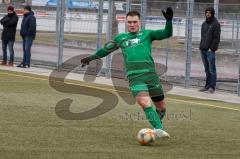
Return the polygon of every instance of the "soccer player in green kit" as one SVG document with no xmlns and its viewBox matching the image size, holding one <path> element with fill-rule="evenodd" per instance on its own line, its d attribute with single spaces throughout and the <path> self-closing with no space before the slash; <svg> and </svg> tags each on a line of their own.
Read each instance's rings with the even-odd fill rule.
<svg viewBox="0 0 240 159">
<path fill-rule="evenodd" d="M 151 45 L 154 40 L 160 40 L 168 38 L 172 36 L 172 25 L 173 11 L 169 6 L 167 9 L 162 11 L 163 15 L 166 19 L 166 24 L 164 29 L 156 30 L 140 30 L 140 16 L 139 12 L 135 11 L 131 11 L 127 13 L 126 18 L 128 29 L 128 33 L 123 33 L 116 36 L 113 41 L 106 43 L 105 46 L 94 54 L 81 60 L 82 65 L 87 65 L 93 60 L 104 57 L 111 53 L 119 48 L 121 48 L 124 59 L 125 67 L 130 89 L 137 102 L 141 107 L 145 113 L 146 117 L 152 126 L 155 133 L 156 137 L 161 138 L 170 138 L 169 134 L 163 130 L 162 120 L 165 114 L 166 110 L 164 100 L 164 95 L 162 86 L 159 80 L 159 77 L 156 72 L 155 67 L 154 61 L 151 54 Z M 155 108 L 151 105 L 151 100 L 155 106 Z"/>
</svg>

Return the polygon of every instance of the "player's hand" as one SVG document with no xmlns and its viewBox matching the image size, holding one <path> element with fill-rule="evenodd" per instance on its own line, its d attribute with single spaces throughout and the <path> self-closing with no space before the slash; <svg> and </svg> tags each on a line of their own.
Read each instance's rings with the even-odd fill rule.
<svg viewBox="0 0 240 159">
<path fill-rule="evenodd" d="M 173 17 L 173 11 L 171 7 L 168 7 L 165 12 L 165 10 L 162 10 L 162 13 L 165 18 L 167 21 L 171 21 Z"/>
<path fill-rule="evenodd" d="M 81 59 L 82 67 L 84 67 L 84 66 L 89 64 L 91 60 L 90 57 L 86 57 L 86 58 Z"/>
</svg>

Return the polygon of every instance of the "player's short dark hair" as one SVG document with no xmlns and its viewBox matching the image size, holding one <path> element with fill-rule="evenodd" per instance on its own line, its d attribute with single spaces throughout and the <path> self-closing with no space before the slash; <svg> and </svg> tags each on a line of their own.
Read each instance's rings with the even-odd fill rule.
<svg viewBox="0 0 240 159">
<path fill-rule="evenodd" d="M 129 11 L 126 16 L 126 17 L 131 16 L 138 16 L 140 20 L 141 17 L 139 12 L 137 11 Z"/>
</svg>

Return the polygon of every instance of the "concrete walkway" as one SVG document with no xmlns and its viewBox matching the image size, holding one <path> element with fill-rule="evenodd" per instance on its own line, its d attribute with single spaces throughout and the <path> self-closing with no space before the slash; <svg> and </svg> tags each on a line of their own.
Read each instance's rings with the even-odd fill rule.
<svg viewBox="0 0 240 159">
<path fill-rule="evenodd" d="M 198 90 L 194 88 L 186 89 L 181 87 L 175 86 L 174 86 L 172 90 L 169 92 L 167 93 L 171 94 L 185 96 L 193 97 L 202 99 L 215 100 L 227 102 L 232 103 L 240 104 L 240 97 L 236 95 L 238 94 L 233 94 L 225 92 L 216 91 L 214 94 L 198 92 Z M 26 73 L 39 75 L 48 76 L 51 74 L 52 70 L 34 67 L 28 68 L 20 68 L 16 67 L 0 66 L 0 70 L 4 70 L 21 72 Z M 94 83 L 110 85 L 113 85 L 112 80 L 104 77 L 97 77 Z M 84 75 L 82 74 L 73 73 L 69 73 L 67 77 L 66 78 L 80 81 L 84 81 L 83 80 Z"/>
</svg>

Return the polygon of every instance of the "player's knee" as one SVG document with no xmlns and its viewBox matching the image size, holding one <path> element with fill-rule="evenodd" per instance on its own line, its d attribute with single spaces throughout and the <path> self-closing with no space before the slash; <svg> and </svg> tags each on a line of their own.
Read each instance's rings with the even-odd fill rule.
<svg viewBox="0 0 240 159">
<path fill-rule="evenodd" d="M 151 104 L 151 102 L 149 98 L 147 97 L 137 97 L 136 100 L 139 105 L 144 108 L 144 107 L 152 105 Z"/>
</svg>

